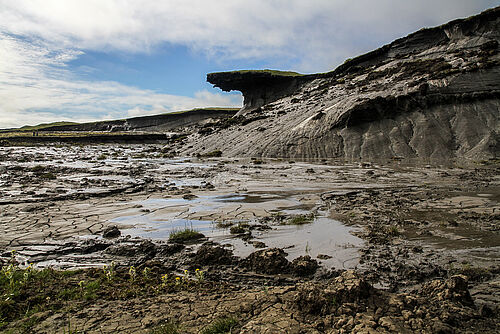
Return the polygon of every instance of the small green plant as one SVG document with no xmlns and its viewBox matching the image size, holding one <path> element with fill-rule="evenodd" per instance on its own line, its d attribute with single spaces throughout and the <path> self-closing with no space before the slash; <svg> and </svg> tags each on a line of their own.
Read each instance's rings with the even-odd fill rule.
<svg viewBox="0 0 500 334">
<path fill-rule="evenodd" d="M 27 282 L 33 277 L 34 273 L 33 264 L 31 264 L 33 263 L 29 264 L 27 268 L 24 270 L 23 275 L 23 279 L 25 283 Z"/>
<path fill-rule="evenodd" d="M 238 323 L 236 319 L 231 317 L 227 317 L 223 318 L 220 318 L 215 320 L 208 326 L 203 329 L 200 333 L 201 334 L 218 334 L 231 333 L 232 330 L 236 327 Z"/>
<path fill-rule="evenodd" d="M 147 267 L 145 267 L 142 272 L 143 276 L 145 279 L 149 279 L 151 274 L 151 268 Z"/>
<path fill-rule="evenodd" d="M 189 273 L 189 271 L 188 270 L 184 270 L 183 282 L 184 281 L 186 283 L 188 283 L 190 278 Z"/>
<path fill-rule="evenodd" d="M 12 290 L 14 288 L 15 284 L 15 279 L 17 268 L 14 264 L 13 265 L 12 263 L 7 266 L 2 267 L 2 269 L 1 273 L 3 277 L 5 277 L 8 282 L 9 286 L 9 288 Z"/>
<path fill-rule="evenodd" d="M 86 284 L 83 293 L 83 298 L 86 300 L 92 300 L 97 298 L 97 292 L 100 288 L 100 283 L 97 279 L 96 281 L 92 281 Z"/>
<path fill-rule="evenodd" d="M 129 271 L 130 281 L 133 282 L 136 280 L 137 274 L 136 270 L 134 266 L 131 266 L 129 269 Z"/>
<path fill-rule="evenodd" d="M 200 270 L 201 269 L 196 269 L 195 272 L 195 276 L 198 282 L 200 283 L 204 281 L 204 273 L 205 275 L 204 271 Z"/>
<path fill-rule="evenodd" d="M 103 268 L 103 271 L 106 278 L 108 282 L 109 282 L 113 281 L 116 275 L 116 270 L 115 272 L 116 264 L 113 260 L 109 266 L 105 265 Z"/>
<path fill-rule="evenodd" d="M 160 324 L 155 327 L 149 331 L 149 334 L 180 334 L 180 329 L 178 324 L 174 322 L 170 321 L 168 321 Z"/>
<path fill-rule="evenodd" d="M 188 241 L 197 240 L 205 237 L 203 234 L 195 230 L 190 228 L 185 228 L 187 229 L 172 232 L 169 237 L 169 241 L 179 243 L 183 243 Z"/>
<path fill-rule="evenodd" d="M 168 283 L 168 274 L 165 274 L 161 276 L 161 285 L 162 287 L 166 287 Z"/>
<path fill-rule="evenodd" d="M 448 270 L 448 275 L 455 275 L 459 274 L 461 275 L 465 275 L 472 281 L 480 281 L 491 278 L 493 276 L 491 272 L 486 268 L 474 266 L 469 263 L 462 263 L 461 265 L 456 267 L 452 264 L 450 266 Z"/>
<path fill-rule="evenodd" d="M 298 215 L 294 216 L 284 223 L 287 225 L 299 225 L 308 224 L 313 222 L 315 217 L 314 214 L 311 214 L 307 215 Z"/>
<path fill-rule="evenodd" d="M 248 224 L 237 224 L 239 225 L 234 225 L 230 227 L 230 233 L 233 234 L 242 234 L 246 232 L 246 228 L 248 227 Z"/>
</svg>

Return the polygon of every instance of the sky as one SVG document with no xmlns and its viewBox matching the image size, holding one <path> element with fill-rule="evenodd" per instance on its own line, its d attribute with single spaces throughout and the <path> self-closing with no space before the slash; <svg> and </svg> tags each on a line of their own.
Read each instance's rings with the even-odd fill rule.
<svg viewBox="0 0 500 334">
<path fill-rule="evenodd" d="M 206 82 L 206 73 L 241 69 L 276 69 L 310 73 L 331 71 L 347 59 L 365 53 L 422 28 L 436 26 L 456 18 L 469 16 L 498 5 L 498 1 L 481 0 L 261 0 L 45 0 L 0 0 L 0 129 L 58 121 L 82 122 L 157 114 L 200 107 L 239 107 L 243 103 L 240 92 L 224 93 Z"/>
</svg>

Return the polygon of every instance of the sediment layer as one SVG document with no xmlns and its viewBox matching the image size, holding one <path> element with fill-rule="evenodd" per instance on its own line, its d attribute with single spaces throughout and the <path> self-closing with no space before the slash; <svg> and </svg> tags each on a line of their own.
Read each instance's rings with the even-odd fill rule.
<svg viewBox="0 0 500 334">
<path fill-rule="evenodd" d="M 440 159 L 461 158 L 474 159 L 497 158 L 500 150 L 500 56 L 498 52 L 500 37 L 500 6 L 468 19 L 456 20 L 439 27 L 424 29 L 369 53 L 348 61 L 330 73 L 301 76 L 281 75 L 264 71 L 219 73 L 208 75 L 208 80 L 224 90 L 241 90 L 245 97 L 245 105 L 237 115 L 253 121 L 245 121 L 203 136 L 194 136 L 186 153 L 201 153 L 206 150 L 220 150 L 227 156 L 277 157 L 312 159 L 319 158 L 373 159 L 380 158 L 423 158 Z"/>
</svg>

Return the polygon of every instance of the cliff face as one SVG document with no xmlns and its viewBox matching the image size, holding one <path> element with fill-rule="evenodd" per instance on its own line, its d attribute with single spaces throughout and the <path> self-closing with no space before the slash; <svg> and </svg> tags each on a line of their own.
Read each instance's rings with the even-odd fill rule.
<svg viewBox="0 0 500 334">
<path fill-rule="evenodd" d="M 301 83 L 307 80 L 303 76 L 293 72 L 286 72 L 266 70 L 260 71 L 239 71 L 229 72 L 209 73 L 206 80 L 224 91 L 228 91 L 237 90 L 242 92 L 244 97 L 243 106 L 238 113 L 237 116 L 243 115 L 248 113 L 288 95 L 294 92 Z"/>
<path fill-rule="evenodd" d="M 220 74 L 207 78 L 224 90 L 241 90 L 245 96 L 245 107 L 238 113 L 255 121 L 231 127 L 206 136 L 193 138 L 192 147 L 186 153 L 202 152 L 206 150 L 221 149 L 224 155 L 302 158 L 330 158 L 371 159 L 395 157 L 449 159 L 454 157 L 477 159 L 500 157 L 500 6 L 468 19 L 456 20 L 439 27 L 424 29 L 374 51 L 351 60 L 329 73 L 313 75 L 275 78 L 239 76 L 230 71 L 228 75 Z"/>
<path fill-rule="evenodd" d="M 139 131 L 158 132 L 178 130 L 187 127 L 199 125 L 208 122 L 230 118 L 238 111 L 234 109 L 210 108 L 205 109 L 196 109 L 182 112 L 148 116 L 137 117 L 121 120 L 116 120 L 88 123 L 68 125 L 48 127 L 43 129 L 43 131 Z"/>
</svg>

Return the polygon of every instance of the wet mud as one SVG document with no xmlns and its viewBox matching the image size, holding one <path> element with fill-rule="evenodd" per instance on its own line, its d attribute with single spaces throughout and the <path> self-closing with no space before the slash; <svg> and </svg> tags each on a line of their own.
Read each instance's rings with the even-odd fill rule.
<svg viewBox="0 0 500 334">
<path fill-rule="evenodd" d="M 2 303 L 2 330 L 15 332 L 29 322 L 26 332 L 52 333 L 71 326 L 81 333 L 152 332 L 167 325 L 177 326 L 178 332 L 196 333 L 218 319 L 230 317 L 235 320 L 234 332 L 248 333 L 457 332 L 498 332 L 499 272 L 500 166 L 494 162 L 463 165 L 406 164 L 401 161 L 388 161 L 380 164 L 331 161 L 300 162 L 268 159 L 174 158 L 159 145 L 107 145 L 85 146 L 54 145 L 42 147 L 0 147 L 0 260 L 5 268 L 15 260 L 21 271 L 31 264 L 36 271 L 77 272 L 64 289 L 78 289 L 79 282 L 99 281 L 101 286 L 93 298 L 64 300 L 64 307 L 54 306 L 59 294 L 37 304 L 40 311 L 10 318 Z M 195 240 L 172 241 L 171 236 L 186 229 L 204 234 Z M 117 279 L 111 282 L 103 274 L 113 261 Z M 153 269 L 154 275 L 135 280 L 135 271 L 143 273 Z M 29 294 L 16 301 L 20 307 L 30 299 Z M 199 284 L 176 285 L 176 279 Z M 109 292 L 126 289 L 134 293 L 122 294 Z M 173 280 L 168 284 L 161 279 L 166 274 Z"/>
</svg>

